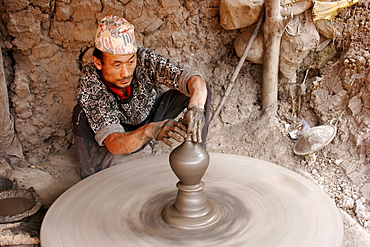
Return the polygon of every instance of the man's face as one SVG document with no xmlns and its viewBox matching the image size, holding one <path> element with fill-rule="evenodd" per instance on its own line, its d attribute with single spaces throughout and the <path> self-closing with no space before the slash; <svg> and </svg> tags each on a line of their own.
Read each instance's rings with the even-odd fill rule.
<svg viewBox="0 0 370 247">
<path fill-rule="evenodd" d="M 104 80 L 110 83 L 117 88 L 122 90 L 126 88 L 130 85 L 132 81 L 133 75 L 136 65 L 136 54 L 126 55 L 120 55 L 107 53 L 103 53 L 103 62 L 93 56 L 93 61 L 96 67 L 101 71 L 101 75 Z"/>
</svg>

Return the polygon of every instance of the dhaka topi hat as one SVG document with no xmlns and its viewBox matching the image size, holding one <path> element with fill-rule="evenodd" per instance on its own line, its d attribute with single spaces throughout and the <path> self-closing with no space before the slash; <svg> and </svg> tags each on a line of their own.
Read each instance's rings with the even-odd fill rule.
<svg viewBox="0 0 370 247">
<path fill-rule="evenodd" d="M 137 50 L 135 39 L 134 30 L 134 26 L 125 19 L 123 18 L 111 15 L 104 17 L 98 27 L 95 40 L 95 47 L 103 52 L 109 53 L 113 54 L 124 55 L 134 54 Z"/>
</svg>

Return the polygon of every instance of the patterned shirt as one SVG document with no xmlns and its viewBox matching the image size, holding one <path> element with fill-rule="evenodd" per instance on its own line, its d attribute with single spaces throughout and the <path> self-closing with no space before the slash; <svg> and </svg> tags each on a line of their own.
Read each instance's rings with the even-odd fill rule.
<svg viewBox="0 0 370 247">
<path fill-rule="evenodd" d="M 103 142 L 108 135 L 118 132 L 125 132 L 122 124 L 136 125 L 142 123 L 149 115 L 153 107 L 158 89 L 162 84 L 171 89 L 176 89 L 188 96 L 187 82 L 190 77 L 194 75 L 201 76 L 199 72 L 173 65 L 169 60 L 154 52 L 148 49 L 139 48 L 137 52 L 137 63 L 131 84 L 132 90 L 131 96 L 127 99 L 123 101 L 106 86 L 102 80 L 95 66 L 91 63 L 84 67 L 78 85 L 77 100 L 82 107 L 88 119 L 90 126 L 95 134 L 95 138 L 99 145 L 104 145 Z"/>
</svg>

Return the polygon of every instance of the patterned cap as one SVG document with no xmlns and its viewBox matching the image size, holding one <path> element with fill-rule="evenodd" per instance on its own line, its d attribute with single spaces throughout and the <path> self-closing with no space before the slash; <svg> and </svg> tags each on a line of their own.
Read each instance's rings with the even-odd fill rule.
<svg viewBox="0 0 370 247">
<path fill-rule="evenodd" d="M 126 19 L 111 15 L 108 15 L 102 20 L 98 27 L 95 40 L 95 47 L 100 50 L 107 53 L 123 55 L 134 54 L 137 50 L 135 39 L 134 30 L 134 26 L 127 21 Z"/>
</svg>

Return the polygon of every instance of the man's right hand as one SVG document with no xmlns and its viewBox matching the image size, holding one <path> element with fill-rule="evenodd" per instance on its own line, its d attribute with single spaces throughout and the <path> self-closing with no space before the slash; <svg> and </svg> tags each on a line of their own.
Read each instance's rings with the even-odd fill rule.
<svg viewBox="0 0 370 247">
<path fill-rule="evenodd" d="M 182 142 L 187 136 L 187 127 L 183 124 L 179 122 L 172 119 L 168 119 L 160 122 L 153 122 L 149 124 L 152 125 L 153 137 L 154 139 L 162 141 L 166 144 L 171 147 L 173 143 L 168 139 L 171 138 L 179 142 Z"/>
<path fill-rule="evenodd" d="M 172 138 L 177 141 L 182 142 L 187 135 L 187 129 L 185 125 L 172 119 L 168 119 L 160 122 L 153 122 L 143 126 L 133 131 L 120 133 L 120 132 L 110 134 L 104 141 L 104 143 L 110 152 L 115 155 L 125 154 L 129 154 L 137 150 L 141 147 L 151 139 L 161 140 L 168 145 L 172 147 L 172 142 L 168 139 Z"/>
</svg>

